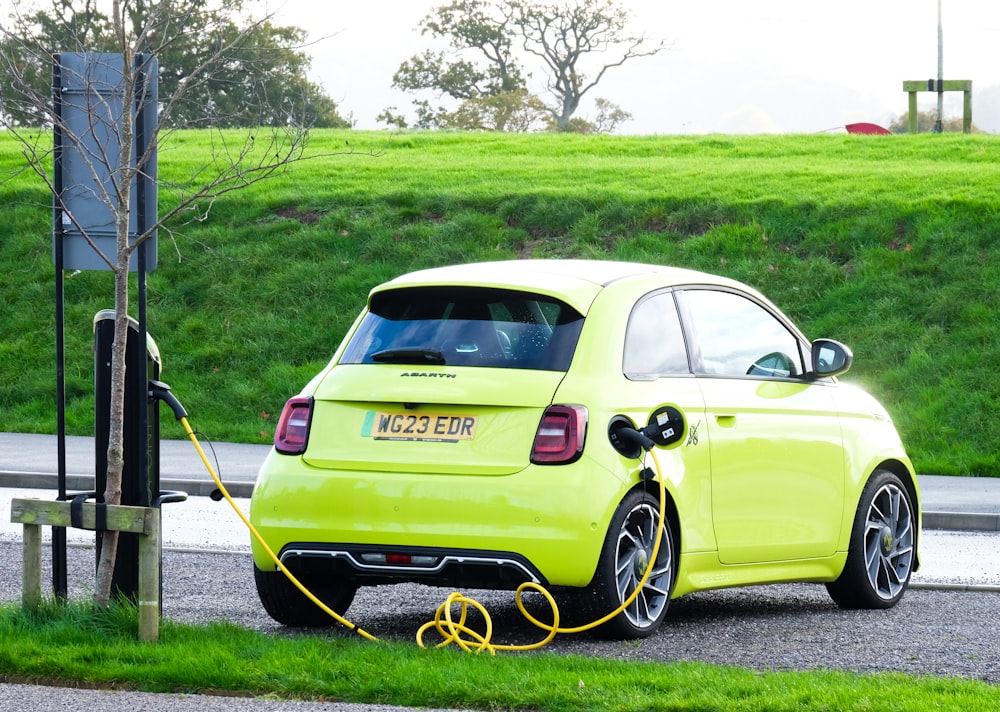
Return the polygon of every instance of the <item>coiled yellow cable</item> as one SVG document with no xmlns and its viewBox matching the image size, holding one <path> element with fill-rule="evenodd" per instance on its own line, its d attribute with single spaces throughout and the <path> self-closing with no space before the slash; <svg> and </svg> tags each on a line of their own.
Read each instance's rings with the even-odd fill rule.
<svg viewBox="0 0 1000 712">
<path fill-rule="evenodd" d="M 556 635 L 582 632 L 598 627 L 623 612 L 641 592 L 655 566 L 647 567 L 635 589 L 619 607 L 599 619 L 581 626 L 566 628 L 559 628 L 560 616 L 558 606 L 550 592 L 535 582 L 524 582 L 515 591 L 515 602 L 522 615 L 535 626 L 547 632 L 546 636 L 538 642 L 522 645 L 496 645 L 491 642 L 493 630 L 491 617 L 483 605 L 459 592 L 451 593 L 437 610 L 434 619 L 421 626 L 416 635 L 416 643 L 424 649 L 423 635 L 427 631 L 434 628 L 444 640 L 435 647 L 444 647 L 453 643 L 466 652 L 480 652 L 485 650 L 495 655 L 497 651 L 523 651 L 537 649 L 547 645 Z M 376 637 L 335 612 L 307 589 L 282 563 L 230 495 L 208 459 L 185 416 L 178 418 L 206 468 L 220 492 L 279 570 L 310 600 L 337 622 L 366 639 L 377 642 Z M 650 561 L 655 562 L 658 556 L 664 525 L 666 493 L 660 465 L 654 449 L 650 449 L 659 485 L 659 517 L 657 531 Z M 553 617 L 552 624 L 539 621 L 524 606 L 521 595 L 529 589 L 541 594 L 550 605 Z M 479 611 L 485 621 L 486 631 L 480 634 L 467 625 L 469 606 Z M 459 606 L 460 615 L 456 621 L 451 614 L 453 606 Z"/>
<path fill-rule="evenodd" d="M 546 637 L 534 643 L 522 645 L 495 645 L 491 643 L 492 631 L 492 621 L 484 606 L 460 593 L 452 593 L 437 610 L 434 619 L 421 627 L 417 634 L 417 644 L 425 648 L 422 638 L 425 631 L 435 628 L 444 640 L 435 647 L 444 647 L 453 643 L 467 652 L 486 650 L 495 655 L 497 651 L 524 651 L 538 649 L 548 644 L 556 635 L 577 633 L 596 628 L 623 612 L 641 592 L 655 567 L 650 565 L 643 574 L 635 589 L 618 607 L 599 619 L 577 627 L 565 628 L 559 627 L 560 616 L 558 606 L 550 592 L 540 585 L 533 582 L 525 582 L 518 587 L 515 593 L 515 602 L 522 615 L 535 626 L 547 632 Z M 653 448 L 650 452 L 654 462 L 659 486 L 659 517 L 654 545 L 650 557 L 650 562 L 656 562 L 663 533 L 664 525 L 666 493 L 660 463 Z M 522 601 L 522 594 L 531 588 L 544 596 L 552 611 L 554 621 L 550 624 L 540 621 L 527 610 Z M 470 604 L 479 611 L 486 623 L 486 633 L 480 634 L 466 626 L 468 608 Z M 458 621 L 452 620 L 451 607 L 456 604 L 460 606 L 461 614 Z"/>
</svg>

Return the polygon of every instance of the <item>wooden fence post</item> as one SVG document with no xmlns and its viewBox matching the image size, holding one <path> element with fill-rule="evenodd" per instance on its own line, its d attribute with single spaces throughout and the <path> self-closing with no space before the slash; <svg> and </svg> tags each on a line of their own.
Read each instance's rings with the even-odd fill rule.
<svg viewBox="0 0 1000 712">
<path fill-rule="evenodd" d="M 917 92 L 962 91 L 964 95 L 963 108 L 963 133 L 971 133 L 972 123 L 972 80 L 943 80 L 939 83 L 933 79 L 929 80 L 908 80 L 903 82 L 903 91 L 907 92 L 909 100 L 908 115 L 908 132 L 912 134 L 917 133 L 918 124 L 917 97 Z"/>
<path fill-rule="evenodd" d="M 40 607 L 42 599 L 41 588 L 41 547 L 42 535 L 41 526 L 24 522 L 23 531 L 23 559 L 22 563 L 23 573 L 22 604 L 30 610 L 36 610 Z"/>
<path fill-rule="evenodd" d="M 99 507 L 103 509 L 103 529 L 139 534 L 139 606 L 138 636 L 140 641 L 154 641 L 158 639 L 159 620 L 161 528 L 161 513 L 159 508 L 100 504 L 85 502 L 79 508 L 77 519 L 73 516 L 70 502 L 14 498 L 11 502 L 11 523 L 23 523 L 23 606 L 35 610 L 41 602 L 41 526 L 73 527 L 93 530 L 97 528 L 97 512 Z"/>
<path fill-rule="evenodd" d="M 157 641 L 160 613 L 160 562 L 161 540 L 161 511 L 154 508 L 148 522 L 149 529 L 139 540 L 138 595 L 139 641 Z"/>
</svg>

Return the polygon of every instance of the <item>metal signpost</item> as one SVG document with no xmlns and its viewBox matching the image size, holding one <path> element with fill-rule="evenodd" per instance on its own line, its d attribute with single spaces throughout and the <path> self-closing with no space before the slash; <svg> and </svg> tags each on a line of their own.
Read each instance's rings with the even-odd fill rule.
<svg viewBox="0 0 1000 712">
<path fill-rule="evenodd" d="M 121 53 L 61 53 L 54 55 L 53 72 L 54 137 L 53 258 L 55 266 L 56 316 L 58 499 L 66 500 L 66 463 L 64 301 L 64 270 L 110 270 L 117 259 L 117 241 L 113 209 L 114 183 L 121 167 L 115 164 L 120 153 L 121 127 L 128 121 L 135 127 L 131 169 L 146 155 L 130 187 L 132 209 L 129 216 L 129 240 L 134 241 L 147 234 L 157 221 L 157 170 L 155 144 L 151 146 L 157 122 L 157 61 L 149 55 L 137 55 L 134 67 L 126 68 Z M 146 319 L 146 272 L 155 269 L 157 252 L 155 230 L 138 246 L 129 263 L 129 270 L 137 273 L 138 320 L 135 324 L 137 348 L 127 350 L 127 373 L 146 374 L 149 358 Z M 129 413 L 137 417 L 126 437 L 135 440 L 127 448 L 125 474 L 138 484 L 137 501 L 123 503 L 150 507 L 158 492 L 150 492 L 150 466 L 158 470 L 158 457 L 151 458 L 148 407 L 138 407 Z M 66 544 L 65 527 L 52 527 L 52 581 L 56 596 L 64 599 L 67 593 Z M 106 460 L 108 430 L 99 423 L 110 416 L 98 393 L 95 408 L 97 427 L 95 467 Z M 125 71 L 135 78 L 135 106 L 124 106 Z M 147 388 L 132 388 L 126 397 L 148 401 Z M 95 372 L 99 354 L 95 348 Z M 99 327 L 95 318 L 95 336 Z"/>
</svg>

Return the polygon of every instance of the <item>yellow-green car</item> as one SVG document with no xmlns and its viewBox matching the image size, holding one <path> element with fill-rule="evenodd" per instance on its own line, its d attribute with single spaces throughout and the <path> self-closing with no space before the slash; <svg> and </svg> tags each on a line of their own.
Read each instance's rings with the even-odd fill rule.
<svg viewBox="0 0 1000 712">
<path fill-rule="evenodd" d="M 528 580 L 546 586 L 578 614 L 598 618 L 626 601 L 648 568 L 659 519 L 658 464 L 666 496 L 660 551 L 642 590 L 625 610 L 602 627 L 601 634 L 624 638 L 643 638 L 658 629 L 671 599 L 702 589 L 789 581 L 824 582 L 835 602 L 845 608 L 888 608 L 901 599 L 918 564 L 919 494 L 913 469 L 887 411 L 861 389 L 838 381 L 854 359 L 848 348 L 832 340 L 809 341 L 773 304 L 749 286 L 717 276 L 665 266 L 586 260 L 520 260 L 441 267 L 407 274 L 372 289 L 365 308 L 326 367 L 283 410 L 273 448 L 260 470 L 251 505 L 251 521 L 288 569 L 337 613 L 345 614 L 359 586 L 413 582 L 467 589 L 513 589 Z M 275 620 L 288 625 L 326 625 L 333 621 L 301 594 L 253 541 L 256 582 L 262 605 Z M 642 438 L 657 429 L 657 417 L 672 445 L 648 454 Z"/>
</svg>

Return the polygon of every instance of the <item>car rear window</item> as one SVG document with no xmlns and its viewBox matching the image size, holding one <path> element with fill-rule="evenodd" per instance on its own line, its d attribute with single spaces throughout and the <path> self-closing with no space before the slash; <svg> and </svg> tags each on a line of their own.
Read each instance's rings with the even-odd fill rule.
<svg viewBox="0 0 1000 712">
<path fill-rule="evenodd" d="M 575 309 L 554 298 L 522 291 L 467 287 L 410 287 L 377 292 L 371 299 L 369 309 L 343 354 L 340 364 L 395 363 L 490 367 L 564 371 L 569 368 L 584 319 Z"/>
</svg>

